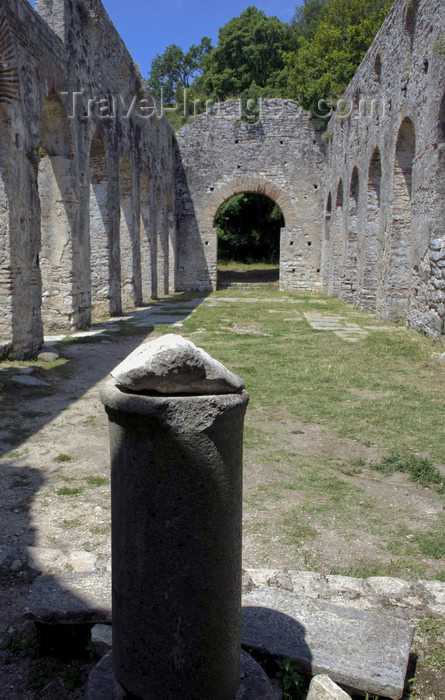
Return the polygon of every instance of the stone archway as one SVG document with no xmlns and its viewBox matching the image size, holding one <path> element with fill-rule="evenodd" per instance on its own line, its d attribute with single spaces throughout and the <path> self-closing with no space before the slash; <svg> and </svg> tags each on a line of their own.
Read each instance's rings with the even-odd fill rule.
<svg viewBox="0 0 445 700">
<path fill-rule="evenodd" d="M 58 96 L 53 93 L 43 103 L 41 113 L 41 149 L 37 175 L 37 181 L 41 210 L 41 233 L 40 266 L 42 285 L 42 317 L 45 330 L 56 331 L 68 331 L 77 326 L 79 320 L 75 296 L 74 283 L 75 248 L 74 231 L 78 205 L 73 168 L 74 149 L 67 115 Z"/>
<path fill-rule="evenodd" d="M 245 192 L 251 192 L 265 195 L 275 202 L 281 209 L 285 224 L 281 230 L 280 243 L 280 288 L 288 290 L 299 289 L 312 289 L 319 286 L 319 270 L 320 266 L 319 257 L 319 245 L 314 245 L 309 235 L 305 235 L 299 224 L 299 218 L 295 207 L 292 201 L 285 191 L 277 184 L 266 179 L 247 175 L 243 175 L 232 180 L 223 182 L 209 189 L 199 219 L 199 228 L 205 257 L 212 287 L 216 290 L 217 282 L 217 230 L 215 226 L 215 217 L 221 206 L 233 196 Z"/>
</svg>

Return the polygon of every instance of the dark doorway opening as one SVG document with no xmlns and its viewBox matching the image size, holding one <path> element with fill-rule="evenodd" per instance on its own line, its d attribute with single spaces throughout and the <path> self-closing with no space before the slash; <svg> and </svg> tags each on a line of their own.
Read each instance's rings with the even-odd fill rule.
<svg viewBox="0 0 445 700">
<path fill-rule="evenodd" d="M 218 230 L 218 276 L 219 286 L 224 286 L 231 283 L 276 282 L 279 278 L 280 230 L 285 224 L 281 209 L 273 200 L 263 194 L 248 192 L 234 195 L 221 206 L 215 218 L 215 226 Z"/>
</svg>

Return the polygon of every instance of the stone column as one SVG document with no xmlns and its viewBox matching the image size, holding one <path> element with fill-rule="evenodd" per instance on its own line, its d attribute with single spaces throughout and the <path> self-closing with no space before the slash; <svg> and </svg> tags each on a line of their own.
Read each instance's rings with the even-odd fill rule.
<svg viewBox="0 0 445 700">
<path fill-rule="evenodd" d="M 242 444 L 243 421 L 248 399 L 242 380 L 191 343 L 175 335 L 168 335 L 141 346 L 112 372 L 112 379 L 103 387 L 102 398 L 109 418 L 112 472 L 112 550 L 113 654 L 115 675 L 123 689 L 137 698 L 179 700 L 230 700 L 236 694 L 240 680 L 241 600 L 241 542 Z"/>
</svg>

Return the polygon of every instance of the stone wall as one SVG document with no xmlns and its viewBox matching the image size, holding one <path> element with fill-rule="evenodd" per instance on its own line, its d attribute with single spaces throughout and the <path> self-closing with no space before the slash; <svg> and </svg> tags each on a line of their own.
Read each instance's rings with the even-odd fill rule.
<svg viewBox="0 0 445 700">
<path fill-rule="evenodd" d="M 166 246 L 161 268 L 156 261 L 157 239 L 164 240 L 166 234 L 156 226 L 166 213 L 157 207 L 174 206 L 174 150 L 172 128 L 158 113 L 129 54 L 99 0 L 35 0 L 35 12 L 26 0 L 12 0 L 0 8 L 0 263 L 0 354 L 18 357 L 35 353 L 42 344 L 44 331 L 69 331 L 88 326 L 92 317 L 118 313 L 166 291 L 174 291 L 174 250 Z M 142 268 L 141 259 L 151 261 L 147 272 Z"/>
<path fill-rule="evenodd" d="M 395 0 L 393 7 L 346 92 L 344 103 L 328 126 L 328 169 L 324 187 L 323 290 L 387 320 L 403 322 L 437 340 L 444 336 L 445 308 L 444 304 L 445 190 L 445 57 L 437 50 L 445 32 L 445 8 L 442 0 Z"/>
<path fill-rule="evenodd" d="M 237 101 L 218 104 L 178 132 L 178 173 L 176 195 L 176 214 L 178 230 L 178 262 L 177 289 L 216 288 L 217 237 L 214 221 L 221 205 L 235 194 L 242 192 L 258 192 L 267 196 L 280 205 L 286 226 L 281 230 L 280 261 L 280 284 L 282 289 L 294 289 L 317 290 L 320 286 L 321 247 L 320 222 L 322 211 L 321 193 L 325 170 L 325 149 L 320 132 L 315 131 L 305 112 L 290 100 L 261 100 L 259 113 L 253 123 L 249 123 L 244 106 Z"/>
</svg>

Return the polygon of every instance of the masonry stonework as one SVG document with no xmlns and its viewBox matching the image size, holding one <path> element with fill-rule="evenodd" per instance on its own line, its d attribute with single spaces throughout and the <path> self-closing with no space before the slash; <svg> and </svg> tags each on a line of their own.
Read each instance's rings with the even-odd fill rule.
<svg viewBox="0 0 445 700">
<path fill-rule="evenodd" d="M 157 106 L 99 0 L 35 0 L 35 11 L 26 0 L 11 0 L 0 5 L 0 356 L 15 358 L 36 354 L 47 332 L 81 329 L 96 320 L 177 290 L 213 290 L 217 284 L 217 232 L 214 219 L 221 205 L 238 192 L 260 192 L 280 205 L 284 219 L 280 248 L 280 286 L 282 290 L 327 292 L 389 321 L 402 322 L 438 341 L 445 338 L 445 57 L 439 49 L 445 34 L 445 7 L 442 0 L 396 0 L 323 135 L 298 105 L 290 100 L 260 100 L 256 119 L 248 119 L 238 100 L 217 105 L 175 134 Z"/>
<path fill-rule="evenodd" d="M 193 123 L 182 128 L 177 135 L 180 166 L 178 174 L 176 197 L 179 246 L 178 251 L 178 289 L 195 288 L 197 278 L 202 289 L 216 288 L 217 239 L 214 218 L 222 204 L 235 194 L 243 192 L 256 192 L 266 195 L 280 206 L 286 224 L 281 233 L 280 258 L 280 285 L 282 289 L 295 289 L 315 290 L 321 287 L 320 221 L 322 214 L 321 192 L 325 169 L 325 149 L 320 132 L 316 131 L 304 111 L 293 102 L 286 100 L 261 100 L 259 119 L 253 124 L 243 118 L 243 107 L 238 100 L 216 105 L 209 113 L 200 115 Z M 195 243 L 200 241 L 205 255 L 201 258 L 194 255 Z"/>
<path fill-rule="evenodd" d="M 0 304 L 0 355 L 19 357 L 35 353 L 42 345 L 44 332 L 58 330 L 69 332 L 89 325 L 92 319 L 147 301 L 159 291 L 142 280 L 141 231 L 144 235 L 144 261 L 158 249 L 154 240 L 161 232 L 152 228 L 146 237 L 147 216 L 141 227 L 141 201 L 153 200 L 152 193 L 159 188 L 165 198 L 174 198 L 174 153 L 171 127 L 159 114 L 147 118 L 154 105 L 132 60 L 99 0 L 35 0 L 35 12 L 27 0 L 12 0 L 0 7 Z M 161 278 L 157 281 L 164 291 L 172 291 L 170 280 Z M 156 218 L 155 211 L 148 218 Z"/>
<path fill-rule="evenodd" d="M 328 125 L 327 177 L 324 184 L 323 251 L 324 290 L 390 321 L 403 322 L 437 340 L 444 337 L 445 178 L 445 58 L 439 50 L 445 31 L 445 7 L 442 0 L 396 0 L 391 10 L 346 92 L 343 105 Z M 338 196 L 342 188 L 345 196 Z"/>
</svg>

